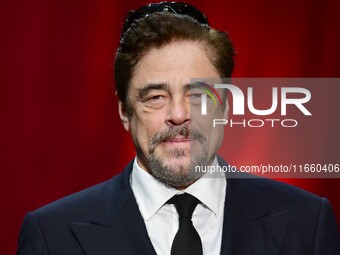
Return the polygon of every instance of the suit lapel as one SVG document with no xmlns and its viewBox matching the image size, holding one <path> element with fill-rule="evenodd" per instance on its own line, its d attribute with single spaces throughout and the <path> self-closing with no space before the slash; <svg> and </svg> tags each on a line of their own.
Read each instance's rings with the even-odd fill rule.
<svg viewBox="0 0 340 255">
<path fill-rule="evenodd" d="M 225 205 L 223 229 L 221 254 L 241 254 L 264 255 L 268 254 L 273 255 L 279 254 L 280 247 L 283 241 L 290 214 L 290 211 L 273 212 L 260 195 L 252 183 L 256 179 L 238 178 L 228 178 Z M 228 164 L 219 158 L 220 165 Z"/>
<path fill-rule="evenodd" d="M 69 226 L 74 235 L 83 249 L 85 254 L 90 255 L 119 254 L 156 254 L 150 240 L 142 217 L 130 186 L 129 176 L 132 170 L 132 161 L 123 172 L 123 173 L 112 179 L 108 184 L 103 195 L 101 196 L 96 205 L 89 223 L 70 222 Z"/>
<path fill-rule="evenodd" d="M 121 174 L 111 180 L 96 205 L 91 218 L 88 222 L 70 222 L 69 227 L 81 246 L 86 255 L 127 254 L 156 254 L 147 233 L 145 225 L 132 192 L 129 179 L 132 168 L 132 161 Z M 289 218 L 289 211 L 273 212 L 253 186 L 250 179 L 228 179 L 225 206 L 221 252 L 221 254 L 244 254 L 263 255 L 267 254 L 274 255 L 279 254 L 279 250 L 282 243 Z M 226 165 L 226 162 L 219 158 L 220 165 Z"/>
</svg>

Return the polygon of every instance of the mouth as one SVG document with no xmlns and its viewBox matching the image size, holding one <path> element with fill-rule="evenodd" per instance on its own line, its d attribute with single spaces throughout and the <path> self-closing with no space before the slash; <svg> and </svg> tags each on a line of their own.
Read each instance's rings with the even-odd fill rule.
<svg viewBox="0 0 340 255">
<path fill-rule="evenodd" d="M 180 136 L 175 136 L 175 137 L 168 139 L 163 142 L 168 143 L 187 143 L 192 141 L 193 139 L 188 137 Z"/>
<path fill-rule="evenodd" d="M 151 140 L 149 146 L 149 153 L 152 154 L 154 153 L 156 148 L 159 146 L 166 150 L 183 149 L 190 152 L 191 145 L 195 146 L 196 143 L 203 144 L 205 140 L 203 135 L 201 132 L 194 130 L 190 131 L 188 127 L 176 127 L 178 128 L 173 128 L 166 131 L 157 133 Z M 195 142 L 195 145 L 190 143 Z"/>
</svg>

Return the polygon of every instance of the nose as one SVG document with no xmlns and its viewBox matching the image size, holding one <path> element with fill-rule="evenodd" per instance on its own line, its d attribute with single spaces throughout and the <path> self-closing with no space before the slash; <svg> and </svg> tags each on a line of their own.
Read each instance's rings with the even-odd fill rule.
<svg viewBox="0 0 340 255">
<path fill-rule="evenodd" d="M 190 104 L 183 99 L 178 98 L 180 99 L 173 99 L 170 105 L 169 106 L 168 114 L 165 123 L 169 126 L 175 126 L 179 125 L 188 124 L 190 123 Z"/>
</svg>

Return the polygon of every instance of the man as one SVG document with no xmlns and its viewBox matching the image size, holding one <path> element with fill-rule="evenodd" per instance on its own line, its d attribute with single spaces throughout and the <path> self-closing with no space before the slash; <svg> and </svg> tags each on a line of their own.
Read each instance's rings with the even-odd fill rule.
<svg viewBox="0 0 340 255">
<path fill-rule="evenodd" d="M 206 81 L 202 77 L 220 81 L 232 76 L 234 51 L 227 34 L 211 28 L 205 15 L 192 6 L 180 3 L 160 3 L 145 6 L 130 14 L 124 25 L 120 44 L 115 61 L 115 76 L 120 115 L 124 128 L 130 132 L 136 149 L 136 157 L 121 174 L 108 181 L 62 199 L 28 214 L 23 224 L 19 240 L 18 254 L 73 254 L 99 255 L 104 254 L 291 254 L 340 254 L 340 246 L 336 223 L 329 203 L 325 198 L 321 198 L 288 185 L 265 179 L 253 178 L 208 178 L 202 173 L 195 171 L 195 166 L 227 166 L 226 162 L 215 155 L 223 138 L 223 129 L 212 129 L 209 121 L 214 117 L 227 118 L 228 108 L 225 94 L 218 92 L 224 102 L 220 108 L 209 107 L 209 114 L 204 117 L 197 115 L 203 90 L 199 87 Z M 202 78 L 197 82 L 193 82 L 192 78 Z"/>
</svg>

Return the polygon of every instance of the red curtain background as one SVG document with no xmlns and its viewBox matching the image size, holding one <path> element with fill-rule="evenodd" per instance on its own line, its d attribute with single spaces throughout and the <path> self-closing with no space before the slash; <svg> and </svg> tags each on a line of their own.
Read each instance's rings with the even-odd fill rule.
<svg viewBox="0 0 340 255">
<path fill-rule="evenodd" d="M 124 131 L 118 118 L 112 71 L 114 53 L 118 45 L 121 26 L 127 11 L 149 2 L 148 1 L 86 0 L 33 0 L 29 1 L 11 0 L 1 0 L 0 5 L 0 133 L 1 205 L 0 216 L 2 223 L 0 234 L 0 254 L 13 254 L 16 249 L 17 238 L 22 220 L 26 213 L 54 200 L 105 180 L 120 172 L 135 153 L 129 134 Z M 248 1 L 188 1 L 207 13 L 212 26 L 229 32 L 237 51 L 235 77 L 340 77 L 340 35 L 339 31 L 340 17 L 340 2 L 336 0 L 316 1 L 305 0 L 297 1 L 274 1 L 270 0 Z M 288 182 L 330 199 L 340 223 L 339 180 L 323 179 L 289 179 Z M 234 155 L 233 162 L 246 155 L 253 145 L 262 143 L 254 137 L 241 154 Z M 272 152 L 269 145 L 275 146 L 275 142 L 268 139 L 266 148 L 259 150 L 260 156 L 270 158 Z M 329 137 L 328 127 L 334 124 L 330 123 L 322 126 L 319 135 Z M 339 109 L 329 109 L 335 122 L 339 120 Z M 291 154 L 298 155 L 305 152 L 292 149 Z M 313 146 L 322 146 L 322 139 L 318 139 L 319 143 Z M 238 142 L 237 137 L 228 139 Z M 334 150 L 338 143 L 329 149 Z"/>
</svg>

